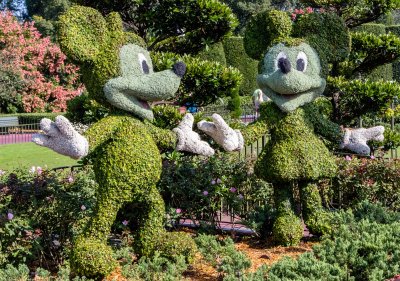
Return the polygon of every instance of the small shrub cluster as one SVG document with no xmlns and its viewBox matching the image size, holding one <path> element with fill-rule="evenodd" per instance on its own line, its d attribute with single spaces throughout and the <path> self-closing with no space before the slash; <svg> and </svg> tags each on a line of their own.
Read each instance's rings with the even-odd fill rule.
<svg viewBox="0 0 400 281">
<path fill-rule="evenodd" d="M 333 201 L 339 203 L 341 208 L 350 208 L 354 206 L 358 203 L 364 200 L 368 200 L 375 203 L 380 203 L 389 208 L 396 211 L 400 211 L 400 161 L 396 160 L 374 159 L 361 159 L 348 157 L 344 158 L 338 158 L 337 162 L 339 167 L 337 176 L 331 181 L 330 186 Z"/>
<path fill-rule="evenodd" d="M 269 270 L 267 280 L 349 280 L 385 280 L 394 276 L 399 273 L 400 253 L 398 246 L 400 242 L 398 233 L 400 229 L 399 214 L 389 211 L 381 206 L 363 202 L 353 210 L 341 211 L 337 213 L 333 220 L 332 232 L 324 237 L 322 242 L 314 247 L 312 252 L 301 255 L 298 259 L 286 258 L 273 265 Z"/>
<path fill-rule="evenodd" d="M 181 217 L 210 222 L 210 228 L 214 228 L 219 222 L 218 212 L 221 208 L 221 200 L 225 206 L 229 206 L 232 215 L 236 215 L 241 214 L 245 217 L 244 206 L 248 205 L 250 208 L 254 208 L 256 204 L 262 201 L 266 202 L 271 201 L 272 195 L 272 187 L 263 181 L 254 178 L 249 171 L 245 161 L 238 161 L 237 155 L 222 154 L 218 154 L 210 158 L 185 156 L 174 153 L 169 155 L 169 159 L 165 161 L 162 175 L 158 186 L 164 198 L 171 219 L 176 220 Z"/>
<path fill-rule="evenodd" d="M 80 231 L 80 222 L 88 218 L 94 203 L 94 191 L 96 187 L 93 173 L 89 170 L 78 172 L 67 172 L 61 173 L 48 171 L 38 167 L 32 167 L 30 171 L 19 170 L 11 173 L 1 171 L 0 182 L 0 266 L 7 264 L 34 263 L 40 266 L 52 269 L 65 259 L 73 234 Z"/>
<path fill-rule="evenodd" d="M 222 240 L 217 240 L 215 236 L 200 234 L 195 240 L 197 245 L 205 260 L 215 267 L 224 279 L 222 280 L 238 280 L 235 278 L 241 277 L 245 271 L 247 269 L 251 266 L 251 262 L 247 256 L 243 253 L 236 250 L 233 240 L 229 237 Z"/>
</svg>

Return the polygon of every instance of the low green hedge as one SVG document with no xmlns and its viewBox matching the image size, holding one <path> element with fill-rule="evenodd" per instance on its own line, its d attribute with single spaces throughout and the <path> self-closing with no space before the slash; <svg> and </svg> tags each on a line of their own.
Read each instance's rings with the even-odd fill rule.
<svg viewBox="0 0 400 281">
<path fill-rule="evenodd" d="M 60 115 L 64 115 L 66 113 L 18 113 L 14 114 L 0 114 L 0 118 L 5 117 L 18 117 L 18 121 L 20 125 L 25 124 L 32 124 L 39 123 L 42 118 L 48 118 L 52 120 L 54 120 L 56 116 Z"/>
</svg>

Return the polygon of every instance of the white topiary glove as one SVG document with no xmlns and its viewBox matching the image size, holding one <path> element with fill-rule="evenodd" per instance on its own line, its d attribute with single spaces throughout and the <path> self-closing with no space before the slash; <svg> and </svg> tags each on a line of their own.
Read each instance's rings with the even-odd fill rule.
<svg viewBox="0 0 400 281">
<path fill-rule="evenodd" d="M 244 143 L 243 136 L 239 130 L 234 130 L 225 122 L 221 116 L 216 113 L 212 115 L 213 122 L 201 121 L 197 124 L 198 128 L 210 136 L 220 145 L 227 151 L 237 151 L 243 149 Z"/>
<path fill-rule="evenodd" d="M 62 116 L 57 116 L 54 122 L 49 119 L 45 118 L 41 120 L 40 125 L 41 129 L 45 134 L 33 134 L 32 141 L 36 144 L 50 148 L 56 152 L 70 157 L 76 159 L 86 156 L 88 153 L 88 141 L 74 129 L 68 119 Z"/>
<path fill-rule="evenodd" d="M 344 129 L 345 133 L 344 134 L 343 140 L 339 148 L 345 148 L 354 152 L 358 154 L 369 155 L 370 153 L 370 149 L 367 143 L 369 140 L 382 141 L 384 140 L 384 126 L 377 126 L 366 129 L 364 128 L 354 129 L 347 129 L 349 128 Z"/>
<path fill-rule="evenodd" d="M 178 126 L 172 130 L 177 133 L 178 141 L 177 145 L 176 150 L 180 151 L 184 151 L 206 156 L 210 156 L 214 154 L 214 151 L 207 142 L 201 140 L 198 134 L 192 130 L 194 121 L 192 114 L 188 113 L 184 117 Z"/>
</svg>

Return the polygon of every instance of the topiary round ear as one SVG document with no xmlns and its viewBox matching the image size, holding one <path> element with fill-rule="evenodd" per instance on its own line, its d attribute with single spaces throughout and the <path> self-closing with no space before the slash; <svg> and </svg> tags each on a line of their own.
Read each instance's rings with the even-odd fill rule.
<svg viewBox="0 0 400 281">
<path fill-rule="evenodd" d="M 72 6 L 67 12 L 60 16 L 59 21 L 59 41 L 62 48 L 66 55 L 71 58 L 80 63 L 86 63 L 94 61 L 100 52 L 102 47 L 106 46 L 109 38 L 108 22 L 105 19 L 98 11 L 92 8 L 80 6 Z M 122 22 L 121 24 L 121 33 L 122 31 Z M 111 27 L 116 28 L 112 24 Z"/>
<path fill-rule="evenodd" d="M 247 54 L 254 59 L 260 60 L 271 45 L 278 41 L 289 37 L 292 30 L 292 23 L 288 14 L 284 11 L 270 10 L 258 14 L 253 17 L 247 25 L 244 37 L 244 47 Z"/>
<path fill-rule="evenodd" d="M 328 69 L 328 63 L 331 63 L 343 61 L 348 55 L 350 51 L 350 37 L 348 29 L 342 19 L 334 13 L 312 13 L 304 15 L 298 19 L 293 27 L 293 36 L 305 38 L 308 43 L 317 51 L 320 57 L 322 68 L 326 75 Z"/>
</svg>

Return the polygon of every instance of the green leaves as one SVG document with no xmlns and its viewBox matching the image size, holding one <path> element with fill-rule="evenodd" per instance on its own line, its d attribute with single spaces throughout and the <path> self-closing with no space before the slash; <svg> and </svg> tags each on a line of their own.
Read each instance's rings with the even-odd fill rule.
<svg viewBox="0 0 400 281">
<path fill-rule="evenodd" d="M 396 58 L 400 57 L 400 38 L 391 33 L 385 34 L 375 35 L 371 33 L 361 32 L 352 33 L 352 51 L 349 59 L 351 64 L 354 65 L 353 73 L 368 73 L 376 67 L 380 65 L 394 61 Z"/>
<path fill-rule="evenodd" d="M 373 82 L 369 80 L 346 80 L 343 76 L 337 77 L 328 77 L 327 81 L 328 81 L 331 92 L 339 92 L 340 96 L 339 109 L 341 113 L 341 122 L 348 122 L 357 117 L 369 113 L 383 112 L 390 107 L 391 103 L 396 97 L 400 99 L 400 84 L 392 81 L 381 81 Z"/>
<path fill-rule="evenodd" d="M 152 52 L 152 58 L 155 70 L 156 71 L 171 68 L 176 61 L 182 61 L 186 63 L 187 71 L 183 77 L 178 91 L 176 97 L 179 104 L 183 105 L 187 103 L 202 106 L 209 104 L 215 101 L 220 97 L 231 96 L 238 91 L 242 76 L 236 68 L 230 67 L 225 67 L 216 62 L 211 62 L 192 57 L 188 55 L 181 56 L 171 53 L 158 53 Z"/>
</svg>

